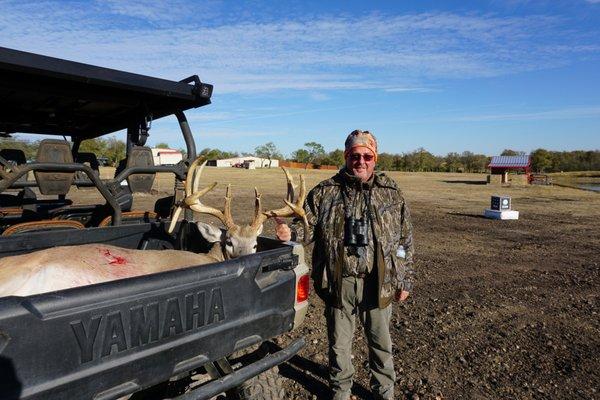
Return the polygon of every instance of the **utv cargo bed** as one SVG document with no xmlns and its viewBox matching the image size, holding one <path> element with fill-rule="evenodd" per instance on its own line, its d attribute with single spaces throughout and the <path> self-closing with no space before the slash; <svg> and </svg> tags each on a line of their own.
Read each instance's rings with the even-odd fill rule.
<svg viewBox="0 0 600 400">
<path fill-rule="evenodd" d="M 223 358 L 237 351 L 291 330 L 294 324 L 296 275 L 292 269 L 298 264 L 298 256 L 293 253 L 293 248 L 268 239 L 261 239 L 261 246 L 279 247 L 233 260 L 27 297 L 6 297 L 0 299 L 0 398 L 45 399 L 114 399 L 167 380 L 175 375 L 198 368 L 210 361 Z M 110 231 L 105 243 L 122 245 L 147 240 L 148 234 L 162 229 L 153 224 L 90 229 L 87 241 Z M 3 239 L 0 243 L 0 255 L 5 255 L 17 245 L 30 251 L 44 246 L 42 233 Z M 237 378 L 233 375 L 202 388 L 190 398 L 204 398 L 201 393 L 217 394 L 244 381 L 244 371 L 238 371 Z M 298 342 L 286 351 L 246 370 L 245 374 L 255 375 L 293 356 L 303 345 Z M 84 242 L 78 232 L 65 231 L 60 238 L 70 245 Z"/>
</svg>

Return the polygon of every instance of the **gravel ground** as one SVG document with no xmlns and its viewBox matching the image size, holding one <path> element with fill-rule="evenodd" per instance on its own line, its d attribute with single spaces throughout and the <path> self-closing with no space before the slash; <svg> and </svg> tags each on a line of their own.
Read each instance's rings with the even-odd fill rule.
<svg viewBox="0 0 600 400">
<path fill-rule="evenodd" d="M 516 207 L 524 210 L 519 221 L 492 221 L 481 218 L 481 211 L 468 204 L 468 193 L 446 203 L 447 194 L 435 199 L 415 190 L 412 205 L 417 247 L 416 267 L 418 276 L 413 295 L 406 303 L 394 306 L 392 330 L 397 378 L 396 399 L 515 399 L 600 399 L 600 321 L 598 316 L 600 301 L 600 229 L 598 225 L 599 195 L 561 189 L 505 189 L 511 193 Z M 308 344 L 299 355 L 280 368 L 287 381 L 289 399 L 327 399 L 327 341 L 322 301 L 313 295 L 309 313 L 303 326 L 288 337 L 305 336 Z M 353 393 L 357 399 L 369 399 L 367 346 L 359 324 L 354 351 L 354 363 L 357 373 Z M 469 183 L 461 183 L 454 188 L 469 191 Z"/>
<path fill-rule="evenodd" d="M 561 187 L 502 187 L 482 184 L 486 176 L 467 174 L 424 174 L 390 173 L 403 189 L 412 209 L 417 247 L 416 267 L 418 274 L 414 292 L 406 303 L 394 306 L 392 328 L 397 376 L 396 399 L 515 399 L 600 399 L 600 322 L 599 317 L 600 289 L 600 194 Z M 296 331 L 279 340 L 280 346 L 297 336 L 305 336 L 307 345 L 300 354 L 280 367 L 290 399 L 327 399 L 327 343 L 322 302 L 313 294 L 305 323 Z M 254 185 L 262 191 L 265 208 L 280 207 L 284 187 L 283 174 L 278 170 L 206 169 L 206 181 L 234 182 L 234 213 L 242 223 L 252 214 Z M 517 221 L 492 221 L 481 218 L 492 194 L 509 194 L 522 217 Z M 367 362 L 365 341 L 359 327 L 354 351 L 357 374 L 353 394 L 360 399 L 369 399 Z M 166 179 L 154 194 L 138 196 L 136 209 L 151 209 L 155 199 L 173 186 Z M 225 185 L 220 185 L 204 199 L 208 204 L 221 205 Z M 307 187 L 331 175 L 331 171 L 308 171 Z M 268 224 L 264 234 L 273 234 L 272 225 Z"/>
</svg>

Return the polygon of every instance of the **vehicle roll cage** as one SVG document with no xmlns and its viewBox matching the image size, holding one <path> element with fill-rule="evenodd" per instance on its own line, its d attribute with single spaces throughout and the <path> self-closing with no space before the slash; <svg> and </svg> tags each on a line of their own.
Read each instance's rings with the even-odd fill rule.
<svg viewBox="0 0 600 400">
<path fill-rule="evenodd" d="M 88 165 L 77 163 L 68 163 L 34 162 L 14 167 L 10 172 L 3 174 L 3 178 L 0 182 L 0 193 L 12 188 L 38 187 L 37 181 L 18 181 L 22 176 L 26 176 L 30 171 L 45 172 L 76 172 L 81 171 L 87 175 L 90 181 L 76 180 L 72 184 L 83 187 L 94 187 L 98 190 L 112 210 L 112 216 L 111 225 L 116 226 L 121 224 L 121 209 L 115 197 L 119 192 L 121 182 L 127 179 L 130 175 L 154 173 L 173 173 L 179 181 L 185 180 L 188 166 L 196 157 L 195 143 L 185 115 L 181 110 L 176 113 L 186 144 L 188 153 L 186 159 L 176 165 L 168 166 L 134 166 L 125 168 L 113 179 L 101 180 Z M 145 134 L 139 135 L 135 129 L 127 129 L 127 157 L 133 145 L 143 145 L 148 135 L 147 128 Z M 75 140 L 72 151 L 76 152 L 82 140 Z"/>
<path fill-rule="evenodd" d="M 96 187 L 112 209 L 112 225 L 120 225 L 121 211 L 117 198 L 122 193 L 121 182 L 132 175 L 165 172 L 173 173 L 178 181 L 185 180 L 188 167 L 197 156 L 194 138 L 184 111 L 210 104 L 213 90 L 213 85 L 201 81 L 197 74 L 178 81 L 174 81 L 91 65 L 0 47 L 0 137 L 8 137 L 13 133 L 27 133 L 67 136 L 71 137 L 71 152 L 75 158 L 83 141 L 123 130 L 127 131 L 126 155 L 128 161 L 134 147 L 145 146 L 153 120 L 173 115 L 177 118 L 186 146 L 186 158 L 174 166 L 159 166 L 125 165 L 113 179 L 101 180 L 94 170 L 83 163 L 36 162 L 14 165 L 0 158 L 4 170 L 0 169 L 0 193 L 10 188 L 21 188 L 39 186 L 39 182 L 17 180 L 32 171 L 63 173 L 82 172 L 90 179 L 75 178 L 72 184 L 84 187 Z M 192 217 L 188 210 L 186 217 Z"/>
</svg>

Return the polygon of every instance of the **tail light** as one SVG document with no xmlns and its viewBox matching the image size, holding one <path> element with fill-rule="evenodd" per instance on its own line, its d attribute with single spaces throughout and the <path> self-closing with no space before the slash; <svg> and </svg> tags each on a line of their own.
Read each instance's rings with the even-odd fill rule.
<svg viewBox="0 0 600 400">
<path fill-rule="evenodd" d="M 299 303 L 307 300 L 309 296 L 310 288 L 310 281 L 309 276 L 310 275 L 306 274 L 300 277 L 297 282 L 296 297 L 296 302 Z"/>
</svg>

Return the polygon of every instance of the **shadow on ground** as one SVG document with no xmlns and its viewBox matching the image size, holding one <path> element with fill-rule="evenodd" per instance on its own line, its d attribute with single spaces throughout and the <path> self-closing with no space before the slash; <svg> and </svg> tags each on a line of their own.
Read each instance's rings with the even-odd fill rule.
<svg viewBox="0 0 600 400">
<path fill-rule="evenodd" d="M 488 184 L 487 181 L 482 181 L 462 180 L 443 180 L 442 182 L 446 183 L 457 184 L 479 185 L 486 185 Z"/>
<path fill-rule="evenodd" d="M 294 381 L 299 384 L 309 393 L 319 399 L 331 399 L 331 393 L 327 384 L 322 380 L 326 380 L 328 375 L 328 368 L 325 366 L 298 355 L 296 355 L 287 362 L 283 364 L 279 365 L 279 372 L 281 376 Z M 360 399 L 366 399 L 370 398 L 370 391 L 361 385 L 354 383 L 352 389 L 352 393 Z M 274 351 L 278 347 L 275 346 Z M 320 377 L 320 379 L 315 378 Z"/>
<path fill-rule="evenodd" d="M 454 212 L 450 212 L 447 214 L 455 216 L 460 216 L 473 218 L 486 219 L 486 218 L 484 215 L 480 214 L 464 213 Z"/>
</svg>

